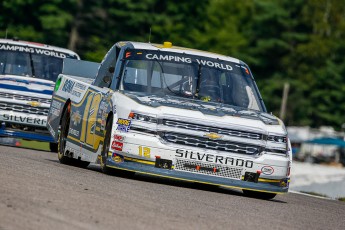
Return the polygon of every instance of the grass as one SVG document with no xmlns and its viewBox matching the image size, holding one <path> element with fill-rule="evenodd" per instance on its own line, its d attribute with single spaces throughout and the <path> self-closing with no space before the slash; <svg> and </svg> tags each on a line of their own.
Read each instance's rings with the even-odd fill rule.
<svg viewBox="0 0 345 230">
<path fill-rule="evenodd" d="M 314 192 L 302 191 L 299 192 L 303 193 L 315 196 L 323 197 L 327 198 L 329 196 L 326 196 L 326 195 Z"/>
<path fill-rule="evenodd" d="M 25 140 L 21 139 L 20 142 L 20 147 L 34 149 L 48 151 L 50 151 L 49 144 L 48 142 L 44 142 L 34 141 Z"/>
<path fill-rule="evenodd" d="M 314 192 L 301 191 L 299 192 L 303 193 L 316 196 L 328 198 L 326 197 L 329 197 L 323 194 L 321 194 Z M 345 197 L 341 197 L 339 198 L 336 199 L 343 202 L 345 202 Z"/>
</svg>

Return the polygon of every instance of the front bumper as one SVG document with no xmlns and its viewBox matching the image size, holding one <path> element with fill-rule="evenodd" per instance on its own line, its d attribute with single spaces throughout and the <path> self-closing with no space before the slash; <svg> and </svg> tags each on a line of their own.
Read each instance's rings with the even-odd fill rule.
<svg viewBox="0 0 345 230">
<path fill-rule="evenodd" d="M 119 163 L 114 161 L 110 156 L 106 163 L 108 167 L 117 169 L 130 171 L 135 172 L 142 174 L 156 176 L 165 178 L 170 179 L 183 180 L 181 181 L 194 182 L 218 186 L 235 189 L 243 189 L 257 191 L 262 192 L 275 193 L 280 194 L 288 192 L 288 186 L 289 182 L 288 178 L 280 180 L 271 180 L 259 179 L 258 183 L 250 182 L 242 180 L 237 180 L 231 179 L 191 173 L 159 168 L 157 168 L 152 165 L 136 162 L 129 160 L 125 159 L 124 162 Z M 280 186 L 285 182 L 285 188 Z"/>
<path fill-rule="evenodd" d="M 8 129 L 4 126 L 1 126 L 0 129 L 0 136 L 4 136 L 9 137 L 26 139 L 39 141 L 48 142 L 54 142 L 54 139 L 48 134 L 42 134 L 31 132 L 18 130 L 14 130 Z"/>
<path fill-rule="evenodd" d="M 54 140 L 49 133 L 46 127 L 47 117 L 42 115 L 37 115 L 21 113 L 17 113 L 6 111 L 0 110 L 0 136 L 4 136 L 16 138 L 20 138 L 39 141 L 50 142 L 54 142 Z"/>
<path fill-rule="evenodd" d="M 113 139 L 113 143 L 107 159 L 107 166 L 109 167 L 162 177 L 200 183 L 209 184 L 231 188 L 252 190 L 273 193 L 287 193 L 289 185 L 289 160 L 285 157 L 265 154 L 259 157 L 253 157 L 244 155 L 227 153 L 216 151 L 212 151 L 173 144 L 168 144 L 158 140 L 157 136 L 148 134 L 130 133 L 116 132 L 115 135 L 121 135 L 124 140 L 120 143 Z M 158 158 L 170 161 L 172 165 L 171 169 L 166 169 L 154 167 Z M 259 171 L 262 172 L 257 181 L 248 181 L 247 174 L 254 174 Z M 191 168 L 199 165 L 199 169 Z"/>
</svg>

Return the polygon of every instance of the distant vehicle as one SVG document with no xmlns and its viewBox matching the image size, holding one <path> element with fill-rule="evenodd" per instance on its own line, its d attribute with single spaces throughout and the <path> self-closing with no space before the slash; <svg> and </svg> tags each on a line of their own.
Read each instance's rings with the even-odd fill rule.
<svg viewBox="0 0 345 230">
<path fill-rule="evenodd" d="M 67 58 L 76 59 L 80 59 L 76 53 L 69 50 L 48 45 L 24 41 L 20 41 L 5 39 L 0 39 L 0 120 L 1 124 L 0 131 L 0 136 L 4 136 L 9 137 L 51 142 L 50 147 L 52 151 L 57 151 L 57 146 L 46 127 L 47 121 L 47 117 L 51 101 L 54 85 L 58 75 L 62 72 L 63 59 Z"/>
<path fill-rule="evenodd" d="M 249 68 L 245 63 L 237 59 L 217 54 L 173 46 L 168 41 L 162 45 L 158 44 L 130 42 L 118 42 L 110 49 L 100 65 L 83 61 L 65 62 L 64 73 L 58 76 L 49 113 L 47 126 L 55 140 L 59 142 L 58 157 L 61 162 L 85 167 L 91 162 L 100 164 L 105 174 L 112 168 L 169 178 L 242 189 L 246 195 L 272 200 L 278 193 L 286 193 L 289 187 L 291 159 L 291 147 L 283 122 L 267 112 Z"/>
</svg>

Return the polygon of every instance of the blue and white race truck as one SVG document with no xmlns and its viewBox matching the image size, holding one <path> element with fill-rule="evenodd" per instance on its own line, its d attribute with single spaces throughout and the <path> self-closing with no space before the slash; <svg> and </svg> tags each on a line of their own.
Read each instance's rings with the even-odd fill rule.
<svg viewBox="0 0 345 230">
<path fill-rule="evenodd" d="M 1 124 L 0 131 L 0 136 L 19 138 L 50 142 L 51 151 L 57 151 L 57 146 L 46 127 L 47 123 L 47 118 L 54 86 L 57 76 L 62 72 L 63 62 L 64 58 L 79 59 L 79 57 L 76 53 L 69 50 L 48 45 L 30 42 L 5 39 L 0 39 L 0 120 Z"/>
<path fill-rule="evenodd" d="M 59 143 L 58 156 L 60 162 L 85 167 L 91 162 L 100 164 L 103 171 L 107 173 L 111 169 L 117 169 L 162 177 L 240 189 L 246 194 L 270 200 L 277 194 L 287 192 L 289 187 L 291 160 L 291 148 L 283 122 L 267 112 L 249 67 L 243 62 L 235 58 L 202 51 L 173 46 L 168 42 L 161 44 L 130 42 L 118 42 L 109 51 L 100 65 L 94 64 L 93 70 L 88 70 L 92 65 L 83 61 L 75 61 L 58 77 L 49 113 L 47 126 L 55 140 Z"/>
</svg>

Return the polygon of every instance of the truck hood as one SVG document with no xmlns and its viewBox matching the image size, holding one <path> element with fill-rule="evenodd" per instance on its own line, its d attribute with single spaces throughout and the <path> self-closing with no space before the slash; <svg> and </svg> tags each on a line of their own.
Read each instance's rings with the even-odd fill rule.
<svg viewBox="0 0 345 230">
<path fill-rule="evenodd" d="M 206 102 L 185 98 L 170 96 L 166 95 L 166 96 L 161 97 L 154 95 L 143 95 L 136 93 L 130 92 L 123 92 L 124 94 L 140 104 L 153 107 L 158 107 L 163 106 L 172 107 L 190 110 L 198 111 L 206 115 L 220 116 L 232 116 L 250 119 L 253 120 L 259 120 L 268 125 L 279 125 L 279 120 L 274 116 L 270 114 L 264 112 L 246 109 L 234 106 L 223 104 L 218 103 Z"/>
<path fill-rule="evenodd" d="M 51 81 L 42 79 L 36 79 L 31 77 L 27 77 L 10 75 L 0 75 L 0 90 L 3 89 L 9 90 L 13 91 L 18 94 L 33 93 L 37 94 L 52 95 L 54 86 L 55 83 Z"/>
</svg>

